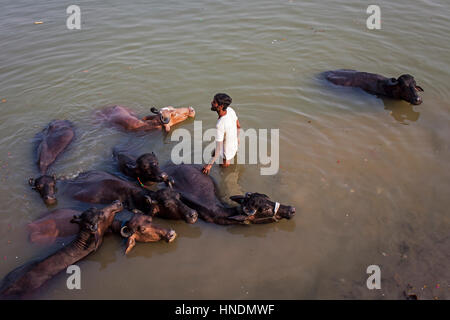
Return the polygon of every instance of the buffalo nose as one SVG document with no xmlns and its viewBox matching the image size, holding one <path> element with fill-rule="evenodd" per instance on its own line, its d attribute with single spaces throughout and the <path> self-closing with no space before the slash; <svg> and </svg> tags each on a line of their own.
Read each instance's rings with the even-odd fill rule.
<svg viewBox="0 0 450 320">
<path fill-rule="evenodd" d="M 198 215 L 196 211 L 193 211 L 189 213 L 189 217 L 192 218 L 196 218 Z"/>
<path fill-rule="evenodd" d="M 417 97 L 414 99 L 414 103 L 417 105 L 422 103 L 422 98 L 421 97 Z"/>
<path fill-rule="evenodd" d="M 194 210 L 192 211 L 188 214 L 189 222 L 191 223 L 195 223 L 197 221 L 198 217 L 198 213 Z"/>
<path fill-rule="evenodd" d="M 167 240 L 168 242 L 172 242 L 176 237 L 177 235 L 175 231 L 174 230 L 170 230 L 168 234 L 167 235 Z"/>
<path fill-rule="evenodd" d="M 50 205 L 55 203 L 56 201 L 56 197 L 54 196 L 46 196 L 44 197 L 44 201 L 46 204 L 50 204 Z"/>
<path fill-rule="evenodd" d="M 290 217 L 294 216 L 296 211 L 295 207 L 290 206 L 289 209 L 289 213 Z"/>
</svg>

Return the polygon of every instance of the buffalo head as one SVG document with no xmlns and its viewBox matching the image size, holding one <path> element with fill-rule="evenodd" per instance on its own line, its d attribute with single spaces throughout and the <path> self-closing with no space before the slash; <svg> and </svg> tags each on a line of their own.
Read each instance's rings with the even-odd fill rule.
<svg viewBox="0 0 450 320">
<path fill-rule="evenodd" d="M 153 107 L 149 110 L 153 113 L 159 115 L 159 119 L 161 123 L 167 132 L 170 131 L 171 126 L 183 121 L 189 117 L 195 117 L 195 111 L 193 107 L 188 107 L 176 108 L 169 106 L 159 109 Z"/>
<path fill-rule="evenodd" d="M 144 183 L 149 181 L 156 182 L 163 182 L 163 181 L 167 183 L 172 182 L 168 175 L 159 168 L 159 163 L 156 155 L 152 152 L 153 153 L 146 153 L 140 156 L 136 161 L 136 167 L 137 173 L 140 179 Z"/>
<path fill-rule="evenodd" d="M 154 242 L 159 241 L 163 239 L 168 242 L 172 242 L 177 236 L 175 231 L 171 229 L 169 230 L 152 224 L 152 217 L 137 213 L 135 213 L 132 218 L 121 226 L 120 232 L 122 236 L 127 239 L 126 247 L 126 255 L 130 252 L 135 245 L 136 241 L 139 242 Z"/>
<path fill-rule="evenodd" d="M 116 213 L 122 210 L 123 208 L 121 201 L 116 200 L 109 206 L 103 209 L 91 208 L 85 211 L 78 216 L 75 215 L 70 222 L 78 224 L 80 228 L 80 234 L 87 233 L 91 235 L 87 240 L 83 239 L 83 243 L 84 249 L 88 249 L 94 239 L 94 249 L 96 250 L 102 237 L 113 221 Z"/>
<path fill-rule="evenodd" d="M 188 223 L 195 223 L 198 218 L 198 213 L 193 209 L 184 204 L 181 200 L 181 197 L 179 193 L 170 188 L 165 188 L 157 191 L 151 196 L 153 197 L 147 196 L 146 198 L 149 203 L 153 206 L 153 214 L 156 216 L 169 219 L 180 219 L 184 220 Z"/>
<path fill-rule="evenodd" d="M 53 176 L 43 175 L 36 179 L 32 178 L 29 179 L 29 183 L 33 190 L 36 190 L 40 195 L 46 205 L 53 205 L 57 202 L 56 195 L 57 190 L 56 187 L 56 177 L 54 174 Z"/>
<path fill-rule="evenodd" d="M 267 195 L 258 193 L 246 193 L 245 196 L 239 195 L 230 197 L 230 199 L 240 204 L 243 214 L 232 216 L 228 218 L 245 224 L 254 223 L 262 223 L 275 222 L 283 218 L 290 219 L 295 215 L 295 208 L 291 206 L 281 205 L 280 203 L 271 201 Z"/>
<path fill-rule="evenodd" d="M 413 76 L 409 75 L 410 74 L 406 74 L 401 76 L 397 79 L 393 78 L 387 80 L 387 89 L 392 92 L 393 96 L 397 98 L 402 99 L 414 105 L 418 105 L 422 103 L 422 99 L 418 93 L 425 91 L 419 86 L 417 86 L 416 82 Z"/>
<path fill-rule="evenodd" d="M 159 118 L 161 122 L 163 125 L 168 124 L 169 124 L 170 121 L 172 116 L 172 110 L 176 110 L 174 108 L 169 106 L 170 107 L 165 107 L 158 110 L 157 108 L 153 107 L 149 110 L 153 113 L 159 115 Z"/>
</svg>

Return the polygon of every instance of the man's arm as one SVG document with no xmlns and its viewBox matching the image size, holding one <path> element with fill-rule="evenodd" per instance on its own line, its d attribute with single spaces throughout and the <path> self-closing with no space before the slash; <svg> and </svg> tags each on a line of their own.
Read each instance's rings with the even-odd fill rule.
<svg viewBox="0 0 450 320">
<path fill-rule="evenodd" d="M 212 166 L 217 159 L 220 155 L 220 150 L 222 150 L 223 146 L 223 141 L 217 141 L 214 155 L 211 159 L 208 164 L 203 167 L 202 172 L 205 174 L 209 174 L 210 171 Z"/>
<path fill-rule="evenodd" d="M 220 151 L 222 150 L 223 146 L 223 142 L 225 134 L 225 129 L 221 123 L 218 123 L 216 127 L 216 136 L 215 138 L 216 142 L 216 146 L 214 155 L 208 164 L 203 167 L 202 172 L 205 174 L 209 174 L 211 168 L 214 163 L 220 155 Z"/>
</svg>

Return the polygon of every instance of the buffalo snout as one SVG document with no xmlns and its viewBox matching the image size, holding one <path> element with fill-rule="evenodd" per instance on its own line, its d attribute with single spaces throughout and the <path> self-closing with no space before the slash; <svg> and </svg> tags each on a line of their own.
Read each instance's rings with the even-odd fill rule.
<svg viewBox="0 0 450 320">
<path fill-rule="evenodd" d="M 288 207 L 285 214 L 282 215 L 283 218 L 290 219 L 295 215 L 296 211 L 295 207 L 291 206 L 288 206 Z"/>
<path fill-rule="evenodd" d="M 49 206 L 56 204 L 57 200 L 55 196 L 53 195 L 47 195 L 43 197 L 44 203 Z"/>
<path fill-rule="evenodd" d="M 192 209 L 191 208 L 185 216 L 185 219 L 187 223 L 194 224 L 198 219 L 198 213 L 194 210 Z"/>
<path fill-rule="evenodd" d="M 174 241 L 177 236 L 176 232 L 175 231 L 171 229 L 167 234 L 165 238 L 168 243 L 172 242 L 173 241 Z"/>
<path fill-rule="evenodd" d="M 417 96 L 413 99 L 412 104 L 417 105 L 419 105 L 423 102 L 421 97 L 419 96 Z"/>
</svg>

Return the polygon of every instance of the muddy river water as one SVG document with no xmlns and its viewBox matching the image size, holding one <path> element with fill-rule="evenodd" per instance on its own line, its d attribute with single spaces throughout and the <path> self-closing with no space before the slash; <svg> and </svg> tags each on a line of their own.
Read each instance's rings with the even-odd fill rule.
<svg viewBox="0 0 450 320">
<path fill-rule="evenodd" d="M 215 92 L 229 93 L 243 129 L 279 129 L 279 172 L 274 175 L 260 175 L 261 164 L 239 164 L 223 170 L 215 166 L 211 173 L 218 185 L 222 198 L 249 191 L 264 193 L 282 203 L 297 207 L 295 218 L 265 225 L 223 227 L 202 222 L 190 225 L 180 221 L 154 220 L 160 225 L 175 228 L 179 237 L 172 243 L 138 244 L 128 256 L 124 256 L 124 244 L 118 237 L 108 236 L 99 250 L 81 262 L 82 290 L 67 290 L 65 273 L 58 275 L 33 297 L 42 299 L 402 299 L 405 290 L 427 299 L 448 299 L 450 274 L 450 142 L 450 66 L 450 3 L 446 0 L 419 0 L 377 1 L 381 9 L 381 30 L 367 30 L 367 4 L 358 0 L 320 1 L 307 0 L 189 1 L 78 1 L 81 11 L 81 31 L 66 28 L 67 4 L 60 1 L 1 0 L 0 21 L 0 278 L 19 266 L 54 249 L 29 243 L 25 226 L 47 209 L 37 194 L 28 187 L 27 179 L 38 175 L 31 142 L 35 134 L 53 119 L 70 119 L 76 126 L 76 140 L 50 169 L 58 175 L 73 176 L 82 171 L 96 169 L 118 173 L 110 154 L 114 146 L 124 146 L 137 153 L 154 151 L 164 165 L 177 142 L 171 139 L 172 133 L 155 132 L 144 134 L 127 133 L 95 123 L 94 111 L 110 103 L 127 105 L 143 117 L 151 106 L 193 106 L 204 130 L 215 127 L 216 117 L 210 110 L 210 102 Z M 334 87 L 319 78 L 320 71 L 348 68 L 397 77 L 407 72 L 425 89 L 421 106 L 370 95 L 359 90 Z M 366 285 L 368 265 L 379 265 L 381 272 L 381 290 L 369 290 Z M 195 131 L 193 119 L 174 127 Z M 79 203 L 61 200 L 58 207 L 80 207 Z"/>
</svg>

